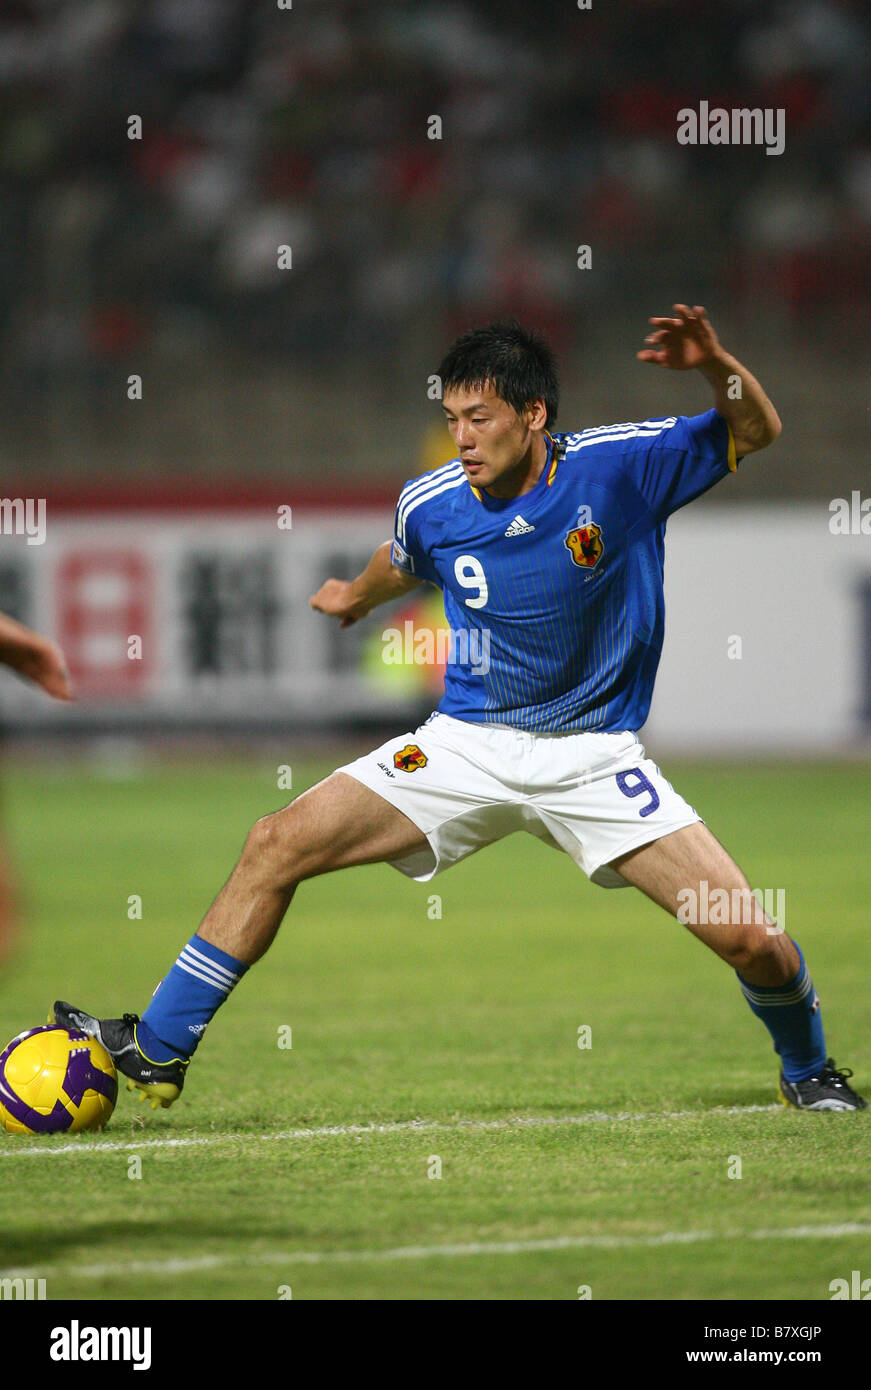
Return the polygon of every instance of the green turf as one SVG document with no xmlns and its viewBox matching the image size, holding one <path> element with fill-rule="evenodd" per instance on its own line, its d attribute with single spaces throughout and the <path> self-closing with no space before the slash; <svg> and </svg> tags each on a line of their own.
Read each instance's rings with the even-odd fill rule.
<svg viewBox="0 0 871 1390">
<path fill-rule="evenodd" d="M 870 1224 L 868 1119 L 863 1115 L 803 1115 L 767 1107 L 774 1100 L 777 1069 L 768 1036 L 744 1004 L 730 971 L 640 894 L 594 889 L 568 860 L 528 837 L 514 836 L 425 886 L 410 883 L 385 865 L 346 872 L 303 885 L 276 945 L 237 990 L 198 1051 L 181 1103 L 153 1114 L 124 1093 L 105 1135 L 37 1140 L 0 1135 L 3 1214 L 0 1266 L 46 1277 L 48 1298 L 275 1298 L 283 1285 L 298 1299 L 572 1299 L 588 1284 L 594 1299 L 828 1299 L 831 1280 L 871 1271 L 871 1239 L 866 1233 L 790 1238 L 795 1227 Z M 141 1009 L 226 876 L 252 820 L 285 802 L 272 765 L 189 763 L 115 780 L 80 767 L 15 766 L 6 778 L 5 829 L 25 894 L 26 927 L 0 990 L 1 1039 L 39 1022 L 56 995 L 103 1014 Z M 787 889 L 787 928 L 802 943 L 821 994 L 831 1051 L 871 1090 L 866 918 L 871 889 L 871 788 L 865 771 L 842 766 L 718 766 L 664 768 L 743 865 L 753 886 Z M 294 1138 L 288 1130 L 418 1121 L 421 1128 Z M 478 1246 L 575 1240 L 562 1248 L 489 1253 Z M 588 1117 L 581 1123 L 499 1126 L 515 1117 Z M 330 770 L 326 765 L 294 767 L 296 791 Z M 128 897 L 142 896 L 142 921 L 128 919 Z M 592 1048 L 577 1048 L 579 1025 L 592 1028 Z M 156 1139 L 207 1140 L 174 1148 L 150 1144 Z M 282 1026 L 292 1027 L 292 1050 L 277 1047 Z M 431 895 L 441 895 L 441 919 L 428 915 Z M 727 1177 L 735 1155 L 744 1175 Z M 654 1243 L 676 1232 L 694 1239 Z M 138 1154 L 142 1178 L 127 1175 Z M 442 1178 L 427 1176 L 438 1157 Z"/>
</svg>

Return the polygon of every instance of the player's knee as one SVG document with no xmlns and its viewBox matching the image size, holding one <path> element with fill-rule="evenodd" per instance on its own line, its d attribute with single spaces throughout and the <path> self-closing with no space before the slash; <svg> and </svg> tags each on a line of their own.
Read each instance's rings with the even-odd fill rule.
<svg viewBox="0 0 871 1390">
<path fill-rule="evenodd" d="M 734 928 L 721 953 L 726 961 L 741 974 L 757 970 L 762 966 L 776 970 L 783 954 L 777 936 L 770 934 L 763 925 L 745 925 Z"/>
<path fill-rule="evenodd" d="M 298 817 L 286 810 L 264 816 L 254 824 L 247 837 L 243 853 L 243 857 L 254 871 L 263 876 L 275 887 L 291 887 L 318 870 L 317 855 L 312 854 L 304 833 L 304 828 Z"/>
</svg>

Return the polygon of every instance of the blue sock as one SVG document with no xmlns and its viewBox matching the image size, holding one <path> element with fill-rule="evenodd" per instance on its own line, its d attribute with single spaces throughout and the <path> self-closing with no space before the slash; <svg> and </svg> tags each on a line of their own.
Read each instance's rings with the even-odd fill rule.
<svg viewBox="0 0 871 1390">
<path fill-rule="evenodd" d="M 767 1027 L 773 1039 L 776 1052 L 780 1054 L 783 1073 L 787 1081 L 795 1083 L 818 1074 L 827 1058 L 819 1000 L 806 967 L 803 955 L 797 943 L 793 942 L 799 955 L 800 969 L 794 980 L 781 986 L 767 987 L 749 984 L 738 975 L 739 984 L 752 1011 Z"/>
<path fill-rule="evenodd" d="M 193 1054 L 208 1023 L 246 971 L 247 965 L 195 935 L 182 950 L 169 973 L 158 986 L 136 1030 L 137 1042 L 145 1056 L 155 1062 L 167 1061 L 176 1056 L 189 1057 Z"/>
</svg>

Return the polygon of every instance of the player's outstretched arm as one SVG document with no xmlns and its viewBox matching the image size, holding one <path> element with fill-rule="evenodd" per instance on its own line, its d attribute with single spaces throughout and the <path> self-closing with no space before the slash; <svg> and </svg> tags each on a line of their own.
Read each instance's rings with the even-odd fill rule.
<svg viewBox="0 0 871 1390">
<path fill-rule="evenodd" d="M 73 694 L 63 654 L 58 646 L 45 637 L 23 625 L 7 615 L 0 613 L 0 662 L 14 669 L 23 677 L 38 685 L 54 698 L 65 700 L 73 700 Z"/>
<path fill-rule="evenodd" d="M 729 425 L 735 442 L 736 454 L 740 457 L 764 448 L 776 440 L 783 429 L 777 412 L 758 381 L 744 366 L 722 348 L 703 307 L 674 304 L 675 317 L 656 317 L 649 320 L 653 330 L 644 341 L 650 346 L 636 354 L 639 360 L 677 370 L 698 369 L 714 387 L 716 409 Z"/>
<path fill-rule="evenodd" d="M 399 597 L 420 584 L 421 580 L 398 569 L 391 563 L 392 542 L 388 541 L 377 549 L 363 573 L 351 582 L 329 578 L 310 599 L 310 605 L 314 609 L 339 618 L 341 627 L 348 627 L 380 604 Z"/>
</svg>

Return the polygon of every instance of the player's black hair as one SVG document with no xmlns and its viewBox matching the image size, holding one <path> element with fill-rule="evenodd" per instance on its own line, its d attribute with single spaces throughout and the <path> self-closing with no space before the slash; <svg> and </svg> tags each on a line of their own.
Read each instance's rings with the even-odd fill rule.
<svg viewBox="0 0 871 1390">
<path fill-rule="evenodd" d="M 452 344 L 438 368 L 443 394 L 453 388 L 472 390 L 487 387 L 519 413 L 537 399 L 543 399 L 547 410 L 546 428 L 554 428 L 559 402 L 559 381 L 555 356 L 547 341 L 539 332 L 527 329 L 512 318 L 467 331 Z"/>
</svg>

